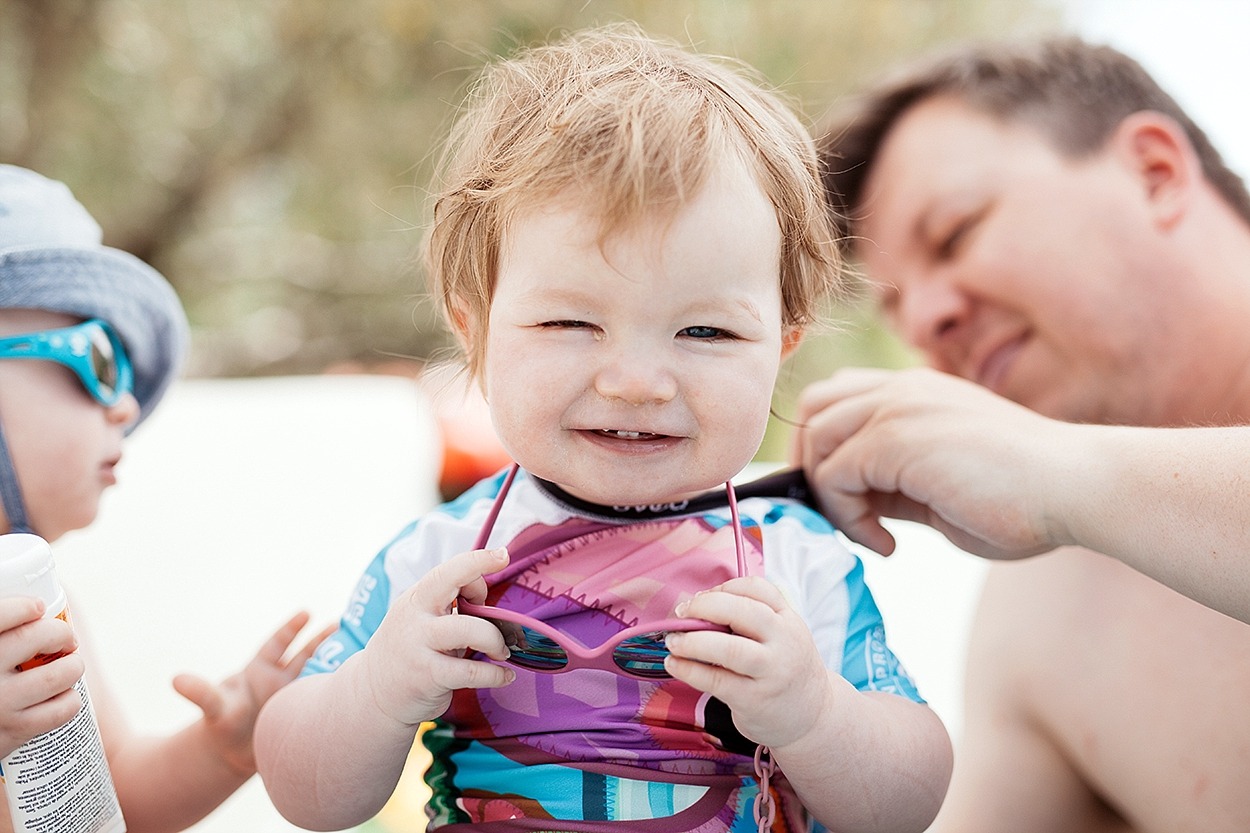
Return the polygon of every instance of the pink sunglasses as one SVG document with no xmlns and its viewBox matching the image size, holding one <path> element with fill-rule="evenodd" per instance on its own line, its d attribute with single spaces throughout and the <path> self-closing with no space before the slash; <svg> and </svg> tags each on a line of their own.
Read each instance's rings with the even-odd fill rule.
<svg viewBox="0 0 1250 833">
<path fill-rule="evenodd" d="M 559 673 L 576 668 L 593 668 L 645 679 L 670 678 L 663 666 L 669 652 L 665 644 L 667 633 L 710 630 L 729 632 L 726 627 L 699 620 L 671 618 L 642 624 L 623 630 L 598 647 L 587 647 L 545 623 L 525 614 L 489 605 L 477 605 L 459 597 L 456 608 L 459 613 L 487 619 L 501 631 L 510 650 L 509 664 L 543 673 Z M 474 545 L 475 549 L 483 549 L 518 470 L 514 463 L 508 473 Z M 743 535 L 733 485 L 727 482 L 726 490 L 733 528 L 739 578 L 747 574 Z"/>
</svg>

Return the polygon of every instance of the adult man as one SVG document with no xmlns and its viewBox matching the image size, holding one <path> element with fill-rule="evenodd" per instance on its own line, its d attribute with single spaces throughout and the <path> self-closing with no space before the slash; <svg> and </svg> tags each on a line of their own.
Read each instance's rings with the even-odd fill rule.
<svg viewBox="0 0 1250 833">
<path fill-rule="evenodd" d="M 1250 421 L 1250 197 L 1201 132 L 1135 62 L 1112 50 L 1064 38 L 1033 45 L 974 49 L 920 66 L 868 93 L 826 139 L 829 191 L 887 320 L 939 370 L 963 376 L 1047 416 L 1071 421 L 1168 426 Z M 965 736 L 960 740 L 955 776 L 937 827 L 958 831 L 1250 830 L 1250 719 L 1250 627 L 1211 610 L 1111 558 L 1080 550 L 1064 550 L 990 571 L 969 652 Z M 874 512 L 909 501 L 914 518 L 917 497 L 888 480 L 907 477 L 906 467 L 884 457 L 877 476 L 854 475 L 819 460 L 881 412 L 836 410 L 877 383 L 843 375 L 807 393 L 799 417 L 808 424 L 803 455 L 826 504 L 846 527 L 871 531 Z M 937 404 L 951 380 L 932 379 Z"/>
</svg>

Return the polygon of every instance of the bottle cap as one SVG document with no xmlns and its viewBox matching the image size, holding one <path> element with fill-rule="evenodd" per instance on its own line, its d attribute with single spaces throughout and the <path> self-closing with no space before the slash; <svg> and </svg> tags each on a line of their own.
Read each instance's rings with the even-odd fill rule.
<svg viewBox="0 0 1250 833">
<path fill-rule="evenodd" d="M 54 569 L 54 561 L 50 545 L 38 535 L 24 533 L 0 534 L 0 598 L 18 595 L 39 597 L 49 604 L 56 603 L 61 593 Z"/>
</svg>

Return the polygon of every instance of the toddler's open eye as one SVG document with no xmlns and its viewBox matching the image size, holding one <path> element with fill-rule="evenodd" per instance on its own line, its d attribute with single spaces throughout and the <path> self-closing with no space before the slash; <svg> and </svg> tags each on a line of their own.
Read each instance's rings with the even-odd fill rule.
<svg viewBox="0 0 1250 833">
<path fill-rule="evenodd" d="M 690 326 L 682 329 L 677 335 L 699 340 L 731 340 L 737 337 L 735 334 L 727 330 L 710 326 Z"/>
</svg>

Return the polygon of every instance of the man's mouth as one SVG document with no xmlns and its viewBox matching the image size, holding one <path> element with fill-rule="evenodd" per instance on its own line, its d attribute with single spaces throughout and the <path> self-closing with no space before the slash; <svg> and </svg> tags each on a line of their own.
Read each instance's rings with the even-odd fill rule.
<svg viewBox="0 0 1250 833">
<path fill-rule="evenodd" d="M 983 359 L 972 380 L 1003 396 L 1009 371 L 1013 363 L 1019 354 L 1025 340 L 1024 336 L 1020 336 L 999 346 Z"/>
</svg>

